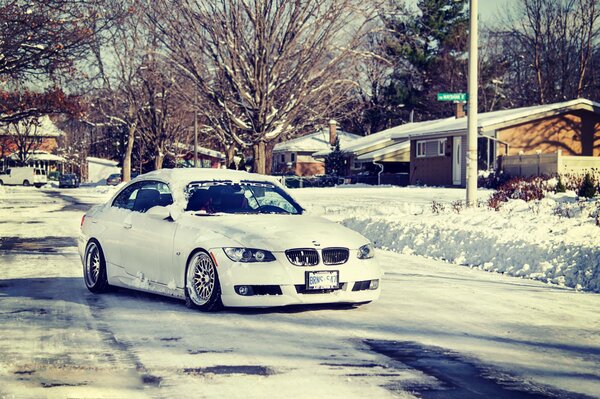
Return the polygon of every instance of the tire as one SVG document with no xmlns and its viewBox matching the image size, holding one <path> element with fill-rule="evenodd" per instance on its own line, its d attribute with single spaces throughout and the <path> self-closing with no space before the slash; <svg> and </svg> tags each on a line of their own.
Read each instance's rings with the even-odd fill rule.
<svg viewBox="0 0 600 399">
<path fill-rule="evenodd" d="M 197 251 L 191 255 L 186 268 L 186 283 L 185 294 L 186 306 L 192 309 L 196 309 L 207 312 L 220 310 L 223 306 L 221 299 L 221 289 L 217 271 L 213 261 L 207 253 L 203 251 Z"/>
<path fill-rule="evenodd" d="M 87 243 L 83 261 L 83 271 L 85 284 L 89 291 L 96 293 L 102 293 L 107 291 L 110 287 L 107 279 L 106 264 L 104 255 L 100 245 L 96 240 L 92 239 Z"/>
<path fill-rule="evenodd" d="M 0 182 L 0 186 L 4 185 L 4 183 L 1 179 Z"/>
<path fill-rule="evenodd" d="M 28 180 L 24 180 L 23 182 L 23 186 L 27 186 L 26 187 L 30 186 L 30 182 Z"/>
</svg>

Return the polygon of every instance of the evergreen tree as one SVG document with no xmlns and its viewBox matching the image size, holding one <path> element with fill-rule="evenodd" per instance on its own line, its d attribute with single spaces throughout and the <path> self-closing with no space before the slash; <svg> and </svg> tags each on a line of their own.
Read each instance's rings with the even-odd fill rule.
<svg viewBox="0 0 600 399">
<path fill-rule="evenodd" d="M 344 153 L 340 149 L 339 140 L 338 136 L 331 152 L 326 156 L 325 161 L 325 174 L 338 177 L 343 175 L 345 163 Z"/>
<path fill-rule="evenodd" d="M 558 176 L 558 181 L 555 188 L 555 192 L 558 193 L 562 193 L 566 192 L 566 188 L 560 176 Z"/>
<path fill-rule="evenodd" d="M 390 9 L 383 18 L 386 26 L 393 34 L 386 42 L 388 55 L 395 60 L 395 67 L 386 93 L 389 102 L 406 115 L 412 110 L 416 111 L 415 119 L 421 120 L 447 116 L 450 107 L 440 107 L 436 97 L 437 92 L 467 91 L 466 68 L 467 59 L 466 54 L 468 19 L 466 0 L 418 0 L 416 10 L 412 10 L 402 2 L 391 3 Z"/>
<path fill-rule="evenodd" d="M 579 186 L 578 195 L 579 197 L 592 198 L 594 197 L 597 191 L 597 189 L 593 180 L 589 173 L 587 173 L 584 178 L 582 183 L 580 187 Z"/>
</svg>

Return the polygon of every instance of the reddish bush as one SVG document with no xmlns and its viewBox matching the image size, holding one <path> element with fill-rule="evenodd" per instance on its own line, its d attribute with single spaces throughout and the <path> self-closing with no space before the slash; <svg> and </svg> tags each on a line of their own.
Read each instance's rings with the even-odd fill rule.
<svg viewBox="0 0 600 399">
<path fill-rule="evenodd" d="M 547 178 L 541 177 L 531 177 L 529 178 L 513 178 L 500 186 L 496 192 L 492 195 L 488 201 L 488 206 L 493 209 L 497 210 L 501 207 L 502 203 L 506 202 L 510 199 L 520 199 L 527 202 L 536 200 L 540 200 L 545 197 L 546 192 L 552 189 L 549 184 Z"/>
</svg>

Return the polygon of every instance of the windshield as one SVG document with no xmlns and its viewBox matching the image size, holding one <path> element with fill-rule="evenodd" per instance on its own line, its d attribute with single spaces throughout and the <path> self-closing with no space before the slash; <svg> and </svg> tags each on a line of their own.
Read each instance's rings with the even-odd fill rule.
<svg viewBox="0 0 600 399">
<path fill-rule="evenodd" d="M 193 211 L 206 214 L 222 213 L 241 214 L 275 213 L 280 214 L 301 214 L 303 210 L 290 196 L 274 184 L 267 182 L 257 182 L 243 181 L 239 183 L 234 183 L 230 181 L 211 181 L 209 182 L 198 182 L 190 183 L 186 189 L 186 194 L 188 201 L 186 211 Z"/>
</svg>

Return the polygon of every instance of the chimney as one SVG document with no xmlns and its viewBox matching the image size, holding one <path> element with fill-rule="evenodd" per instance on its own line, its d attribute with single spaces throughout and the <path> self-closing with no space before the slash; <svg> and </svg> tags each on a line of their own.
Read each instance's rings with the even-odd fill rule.
<svg viewBox="0 0 600 399">
<path fill-rule="evenodd" d="M 457 119 L 462 118 L 466 116 L 465 109 L 465 105 L 467 105 L 463 102 L 455 102 L 455 118 Z"/>
<path fill-rule="evenodd" d="M 337 123 L 335 120 L 331 119 L 329 122 L 329 141 L 331 146 L 334 146 L 336 141 L 337 135 L 336 129 L 337 127 Z"/>
</svg>

